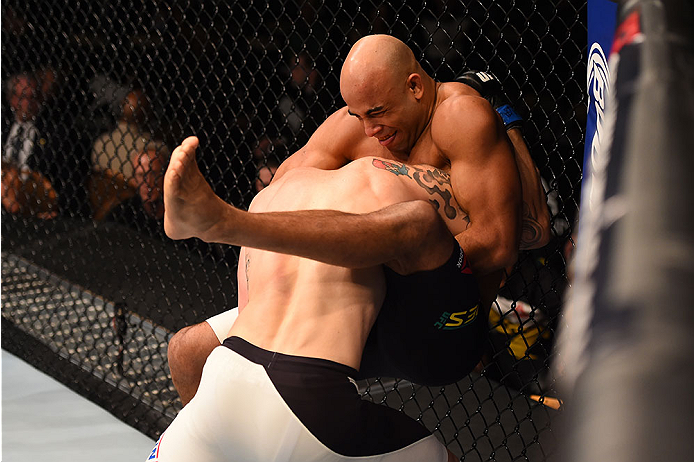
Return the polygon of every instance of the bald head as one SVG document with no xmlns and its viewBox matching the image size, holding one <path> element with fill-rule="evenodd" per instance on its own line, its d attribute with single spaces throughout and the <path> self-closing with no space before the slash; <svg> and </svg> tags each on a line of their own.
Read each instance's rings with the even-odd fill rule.
<svg viewBox="0 0 694 462">
<path fill-rule="evenodd" d="M 343 65 L 340 80 L 342 89 L 358 87 L 362 88 L 368 84 L 387 84 L 391 85 L 398 82 L 404 82 L 411 73 L 421 73 L 421 69 L 411 50 L 406 44 L 394 37 L 387 35 L 371 35 L 362 38 L 353 45 Z"/>
<path fill-rule="evenodd" d="M 345 61 L 340 78 L 340 90 L 347 107 L 347 113 L 359 120 L 366 136 L 377 138 L 380 143 L 399 158 L 406 158 L 427 126 L 436 107 L 438 84 L 425 72 L 417 61 L 411 49 L 398 39 L 387 35 L 371 35 L 360 39 L 351 49 Z"/>
</svg>

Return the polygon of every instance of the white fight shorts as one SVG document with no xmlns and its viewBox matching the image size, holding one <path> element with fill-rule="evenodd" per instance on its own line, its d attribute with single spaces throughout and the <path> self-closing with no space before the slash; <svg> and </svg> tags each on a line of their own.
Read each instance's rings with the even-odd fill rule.
<svg viewBox="0 0 694 462">
<path fill-rule="evenodd" d="M 231 309 L 216 315 L 206 320 L 206 322 L 210 325 L 217 337 L 221 345 L 226 338 L 229 332 L 239 314 L 239 308 L 233 308 Z"/>
<path fill-rule="evenodd" d="M 331 361 L 287 355 L 262 350 L 238 337 L 231 337 L 211 353 L 206 363 L 198 392 L 162 435 L 147 460 L 161 462 L 214 462 L 231 461 L 336 462 L 349 461 L 370 462 L 447 461 L 447 449 L 420 424 L 399 411 L 361 399 L 349 377 L 353 369 Z"/>
</svg>

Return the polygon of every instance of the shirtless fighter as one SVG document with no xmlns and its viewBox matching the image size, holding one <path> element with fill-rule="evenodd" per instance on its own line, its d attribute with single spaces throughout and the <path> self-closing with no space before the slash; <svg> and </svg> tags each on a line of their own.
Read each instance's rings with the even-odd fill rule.
<svg viewBox="0 0 694 462">
<path fill-rule="evenodd" d="M 339 168 L 349 162 L 368 156 L 376 156 L 412 165 L 428 165 L 451 177 L 450 200 L 457 199 L 470 223 L 456 236 L 477 276 L 495 275 L 498 283 L 489 282 L 493 277 L 485 278 L 486 292 L 497 290 L 500 271 L 514 263 L 519 249 L 543 246 L 549 238 L 549 216 L 538 172 L 517 129 L 504 130 L 504 123 L 514 126 L 514 118 L 502 120 L 494 109 L 470 84 L 483 91 L 489 80 L 470 75 L 464 77 L 463 82 L 436 82 L 426 74 L 406 45 L 393 37 L 382 35 L 366 36 L 355 44 L 347 57 L 341 72 L 341 93 L 347 105 L 329 117 L 317 130 L 306 145 L 283 163 L 275 178 L 275 182 L 295 168 L 309 166 L 326 170 Z M 220 342 L 232 323 L 237 310 L 231 310 L 220 316 L 180 331 L 170 341 L 168 357 L 174 383 L 184 404 L 195 394 L 205 358 Z M 424 352 L 420 344 L 387 346 L 386 359 L 365 354 L 365 362 L 373 362 L 376 366 L 362 368 L 370 374 L 389 375 L 399 372 L 401 376 L 426 385 L 459 379 L 468 371 L 462 370 L 449 376 L 430 376 L 430 372 L 441 371 L 441 364 L 449 364 L 446 356 L 424 354 L 443 351 L 445 344 Z M 408 303 L 414 313 L 419 306 L 440 306 L 442 322 L 459 312 L 449 299 L 455 299 L 457 290 L 439 277 L 422 273 L 398 284 L 395 277 L 389 279 L 386 306 Z M 408 329 L 410 341 L 420 337 L 415 322 L 405 323 L 406 317 L 391 313 L 391 323 L 377 321 L 380 330 L 397 326 Z M 396 368 L 386 368 L 404 351 L 420 354 L 401 358 Z M 369 244 L 360 241 L 348 251 L 360 255 Z M 363 238 L 375 242 L 386 242 L 390 237 L 387 233 Z M 408 367 L 419 369 L 406 376 L 405 363 Z M 389 310 L 384 307 L 382 316 L 401 307 Z M 296 224 L 302 230 L 306 221 Z M 392 333 L 391 337 L 406 338 Z"/>
<path fill-rule="evenodd" d="M 486 332 L 487 304 L 482 307 L 465 254 L 453 236 L 462 233 L 469 225 L 464 209 L 453 199 L 449 175 L 439 169 L 366 156 L 333 171 L 302 167 L 292 169 L 257 195 L 248 212 L 239 211 L 215 195 L 194 162 L 198 140 L 192 136 L 174 151 L 165 179 L 165 231 L 172 239 L 199 237 L 205 241 L 243 246 L 239 268 L 239 314 L 226 338 L 208 357 L 197 393 L 162 435 L 150 458 L 161 462 L 243 460 L 248 461 L 345 461 L 357 456 L 364 461 L 453 461 L 457 458 L 420 424 L 394 409 L 361 400 L 352 378 L 358 374 L 363 350 L 386 294 L 386 277 L 382 262 L 395 274 L 406 276 L 421 271 L 440 274 L 461 289 L 452 347 L 462 356 L 474 354 Z M 438 311 L 422 308 L 419 322 L 445 333 Z M 368 237 L 385 233 L 389 238 L 381 243 Z M 347 251 L 357 244 L 366 246 L 360 254 Z"/>
</svg>

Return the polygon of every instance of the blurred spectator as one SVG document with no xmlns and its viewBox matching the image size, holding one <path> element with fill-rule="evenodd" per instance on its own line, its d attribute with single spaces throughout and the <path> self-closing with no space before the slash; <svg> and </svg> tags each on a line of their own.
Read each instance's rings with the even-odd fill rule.
<svg viewBox="0 0 694 462">
<path fill-rule="evenodd" d="M 13 214 L 35 215 L 41 218 L 54 218 L 59 214 L 58 191 L 61 185 L 54 174 L 57 158 L 54 150 L 61 141 L 57 130 L 51 130 L 47 121 L 39 117 L 43 106 L 44 98 L 42 87 L 50 88 L 52 81 L 41 82 L 33 75 L 24 72 L 9 79 L 8 86 L 8 98 L 13 120 L 7 133 L 3 133 L 4 142 L 2 148 L 2 209 Z"/>
<path fill-rule="evenodd" d="M 288 149 L 283 139 L 279 138 L 272 138 L 265 136 L 260 138 L 253 150 L 253 161 L 258 168 L 268 162 L 279 163 L 283 162 L 289 155 Z"/>
<path fill-rule="evenodd" d="M 286 126 L 290 131 L 280 131 L 289 139 L 295 139 L 299 142 L 305 142 L 304 137 L 311 133 L 325 120 L 330 104 L 319 100 L 318 88 L 321 83 L 321 77 L 314 64 L 313 60 L 306 51 L 300 51 L 290 59 L 287 71 L 289 75 L 283 94 L 279 99 L 277 106 L 281 119 L 280 126 Z"/>
<path fill-rule="evenodd" d="M 93 217 L 97 221 L 102 220 L 110 210 L 121 202 L 135 196 L 139 183 L 135 177 L 135 166 L 140 154 L 152 150 L 159 152 L 166 152 L 166 148 L 162 143 L 157 141 L 152 133 L 146 129 L 145 123 L 148 119 L 149 107 L 148 99 L 140 89 L 135 89 L 128 93 L 123 102 L 121 116 L 115 128 L 110 132 L 102 134 L 94 143 L 91 156 L 93 172 L 88 184 L 89 194 Z"/>
<path fill-rule="evenodd" d="M 134 160 L 135 167 L 134 176 L 137 193 L 136 197 L 142 202 L 142 211 L 150 217 L 158 220 L 163 219 L 164 214 L 163 191 L 163 179 L 168 159 L 165 153 L 159 150 L 152 144 L 148 149 L 136 156 Z"/>
<path fill-rule="evenodd" d="M 115 128 L 110 132 L 104 134 L 95 141 L 92 152 L 92 162 L 95 170 L 115 174 L 121 173 L 127 182 L 133 178 L 133 170 L 132 155 L 137 152 L 141 152 L 152 139 L 152 135 L 143 127 L 147 118 L 148 106 L 147 98 L 141 90 L 136 89 L 127 94 L 122 106 L 121 116 Z"/>
<path fill-rule="evenodd" d="M 55 97 L 58 90 L 58 81 L 57 83 L 58 76 L 56 70 L 50 66 L 41 67 L 36 74 L 41 86 L 40 90 L 43 97 L 44 101 L 50 101 L 54 97 Z"/>
<path fill-rule="evenodd" d="M 258 168 L 257 176 L 255 182 L 255 188 L 256 192 L 259 192 L 270 184 L 276 172 L 279 167 L 279 163 L 275 161 L 270 161 L 265 165 L 263 165 Z"/>
<path fill-rule="evenodd" d="M 164 211 L 163 194 L 163 183 L 164 175 L 168 161 L 168 152 L 161 149 L 161 145 L 152 143 L 141 152 L 134 155 L 132 161 L 134 168 L 131 184 L 134 194 L 111 209 L 105 217 L 105 221 L 117 222 L 146 231 L 154 235 L 158 235 L 162 232 Z"/>
<path fill-rule="evenodd" d="M 255 166 L 255 179 L 254 186 L 255 192 L 259 192 L 269 185 L 280 164 L 288 157 L 289 153 L 288 149 L 284 141 L 281 138 L 273 139 L 267 136 L 260 139 L 253 151 L 253 162 Z"/>
</svg>

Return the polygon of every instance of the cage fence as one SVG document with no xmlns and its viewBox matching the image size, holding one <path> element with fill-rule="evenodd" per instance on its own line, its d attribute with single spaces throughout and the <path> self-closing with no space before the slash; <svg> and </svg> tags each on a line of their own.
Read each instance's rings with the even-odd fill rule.
<svg viewBox="0 0 694 462">
<path fill-rule="evenodd" d="M 586 103 L 584 93 L 586 37 L 586 1 L 465 0 L 409 2 L 375 1 L 165 1 L 125 0 L 98 2 L 31 0 L 6 0 L 2 6 L 2 99 L 3 186 L 10 183 L 13 164 L 23 165 L 13 201 L 2 200 L 2 346 L 55 377 L 155 439 L 181 408 L 167 368 L 166 346 L 174 332 L 236 305 L 237 248 L 192 241 L 170 241 L 163 232 L 161 184 L 170 151 L 187 135 L 194 134 L 202 140 L 198 163 L 218 195 L 243 209 L 267 183 L 279 164 L 304 144 L 327 116 L 343 105 L 339 90 L 339 69 L 352 43 L 368 33 L 388 33 L 408 43 L 427 72 L 439 81 L 451 80 L 468 69 L 494 72 L 508 97 L 525 120 L 524 135 L 545 183 L 552 216 L 553 240 L 542 249 L 522 253 L 489 315 L 489 340 L 482 364 L 463 381 L 444 387 L 425 387 L 391 377 L 358 382 L 363 397 L 402 410 L 436 433 L 455 454 L 466 460 L 549 460 L 555 449 L 554 431 L 562 413 L 549 364 L 565 286 L 581 180 Z"/>
</svg>

